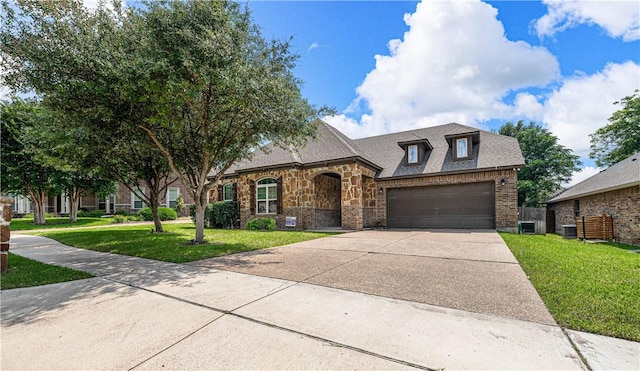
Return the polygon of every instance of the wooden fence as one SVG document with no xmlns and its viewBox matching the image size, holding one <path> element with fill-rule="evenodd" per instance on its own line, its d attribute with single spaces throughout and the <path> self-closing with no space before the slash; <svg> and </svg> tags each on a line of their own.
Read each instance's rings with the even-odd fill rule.
<svg viewBox="0 0 640 371">
<path fill-rule="evenodd" d="M 547 216 L 546 208 L 545 208 L 518 207 L 518 221 L 534 222 L 535 226 L 535 234 L 545 234 L 547 230 L 546 226 Z"/>
<path fill-rule="evenodd" d="M 584 216 L 576 218 L 577 236 L 578 238 L 587 239 L 594 239 L 611 240 L 614 238 L 613 229 L 613 216 L 600 215 L 602 216 Z"/>
</svg>

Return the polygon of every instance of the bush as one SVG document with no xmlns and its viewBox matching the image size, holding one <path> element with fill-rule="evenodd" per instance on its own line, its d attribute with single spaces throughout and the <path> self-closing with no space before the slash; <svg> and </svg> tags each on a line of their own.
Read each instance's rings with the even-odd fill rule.
<svg viewBox="0 0 640 371">
<path fill-rule="evenodd" d="M 166 207 L 158 207 L 158 216 L 161 221 L 172 220 L 177 219 L 177 215 L 174 209 Z M 153 217 L 151 209 L 147 207 L 139 209 L 138 214 L 143 220 L 148 221 L 152 221 Z"/>
<path fill-rule="evenodd" d="M 140 216 L 134 215 L 129 215 L 126 217 L 128 221 L 141 221 L 143 220 Z"/>
<path fill-rule="evenodd" d="M 105 215 L 105 211 L 103 210 L 95 210 L 89 211 L 79 210 L 77 214 L 78 217 L 86 217 L 97 218 L 101 217 Z"/>
<path fill-rule="evenodd" d="M 239 227 L 240 212 L 239 209 L 239 203 L 235 201 L 220 201 L 212 204 L 209 220 L 211 228 L 225 228 L 232 229 L 237 226 Z"/>
<path fill-rule="evenodd" d="M 21 217 L 26 218 L 33 219 L 34 215 L 33 213 L 28 213 L 26 214 L 25 214 Z M 55 216 L 51 213 L 45 213 L 45 219 L 52 218 Z"/>
<path fill-rule="evenodd" d="M 129 213 L 125 210 L 121 210 L 123 209 L 119 210 L 118 210 L 114 212 L 114 215 L 129 216 Z"/>
<path fill-rule="evenodd" d="M 126 216 L 115 214 L 112 223 L 123 223 L 127 221 L 128 220 Z"/>
<path fill-rule="evenodd" d="M 247 229 L 252 230 L 263 230 L 272 231 L 276 229 L 276 222 L 273 218 L 264 217 L 262 218 L 254 219 L 247 224 Z"/>
</svg>

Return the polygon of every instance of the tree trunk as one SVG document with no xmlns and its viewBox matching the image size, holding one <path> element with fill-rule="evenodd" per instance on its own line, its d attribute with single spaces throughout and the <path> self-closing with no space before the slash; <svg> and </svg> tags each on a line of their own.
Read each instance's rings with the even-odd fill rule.
<svg viewBox="0 0 640 371">
<path fill-rule="evenodd" d="M 45 217 L 46 203 L 47 197 L 46 192 L 42 191 L 30 191 L 31 199 L 34 208 L 33 212 L 34 218 L 34 224 L 39 225 L 44 225 L 46 222 Z"/>
<path fill-rule="evenodd" d="M 158 213 L 159 205 L 158 198 L 156 197 L 151 197 L 150 207 L 152 214 L 156 233 L 160 233 L 164 232 L 163 227 L 161 221 L 159 217 L 159 211 Z"/>
<path fill-rule="evenodd" d="M 77 222 L 77 216 L 81 194 L 82 192 L 79 190 L 75 190 L 66 196 L 70 197 L 69 198 L 70 207 L 69 214 L 69 220 L 72 222 Z"/>
<path fill-rule="evenodd" d="M 204 219 L 204 215 L 206 208 L 207 201 L 206 196 L 206 190 L 202 190 L 204 194 L 198 195 L 201 197 L 195 197 L 194 201 L 195 209 L 195 214 L 196 218 L 195 222 L 196 228 L 196 232 L 195 243 L 205 243 L 204 234 L 205 224 Z"/>
</svg>

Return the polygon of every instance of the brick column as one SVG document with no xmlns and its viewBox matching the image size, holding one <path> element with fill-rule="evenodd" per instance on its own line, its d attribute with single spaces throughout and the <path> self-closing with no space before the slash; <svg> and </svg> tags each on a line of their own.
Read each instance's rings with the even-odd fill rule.
<svg viewBox="0 0 640 371">
<path fill-rule="evenodd" d="M 0 196 L 0 206 L 2 209 L 2 215 L 0 218 L 0 273 L 3 274 L 7 272 L 8 268 L 8 253 L 10 245 L 10 224 L 12 216 L 12 204 L 13 200 L 4 196 Z"/>
</svg>

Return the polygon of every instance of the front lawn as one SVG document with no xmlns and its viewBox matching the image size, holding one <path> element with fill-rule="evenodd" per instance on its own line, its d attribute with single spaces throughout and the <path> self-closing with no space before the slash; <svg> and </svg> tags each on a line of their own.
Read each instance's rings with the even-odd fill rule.
<svg viewBox="0 0 640 371">
<path fill-rule="evenodd" d="M 640 248 L 622 244 L 594 244 L 584 243 L 579 240 L 568 240 L 556 235 L 539 236 L 535 235 L 500 234 L 513 253 L 537 290 L 551 313 L 560 326 L 571 329 L 638 341 L 640 340 L 640 254 L 630 251 Z"/>
<path fill-rule="evenodd" d="M 78 218 L 78 222 L 70 222 L 68 217 L 54 217 L 45 219 L 46 225 L 39 225 L 33 224 L 33 218 L 16 218 L 12 220 L 10 226 L 13 231 L 59 228 L 84 227 L 89 227 L 107 225 L 112 223 L 113 218 L 91 218 L 87 217 L 83 218 Z"/>
<path fill-rule="evenodd" d="M 178 263 L 190 262 L 207 258 L 289 244 L 328 236 L 331 233 L 324 233 L 293 231 L 272 231 L 268 232 L 258 231 L 205 229 L 205 239 L 210 243 L 197 245 L 190 244 L 191 239 L 195 238 L 195 228 L 193 223 L 163 224 L 164 233 L 151 233 L 152 226 L 148 225 L 125 226 L 114 228 L 38 232 L 37 234 L 57 240 L 66 245 L 97 251 L 133 256 Z"/>
<path fill-rule="evenodd" d="M 69 281 L 83 279 L 93 277 L 92 274 L 63 267 L 46 264 L 14 254 L 9 253 L 8 258 L 8 269 L 7 273 L 3 274 L 0 279 L 0 289 L 4 290 L 7 289 L 19 288 L 43 285 Z"/>
</svg>

